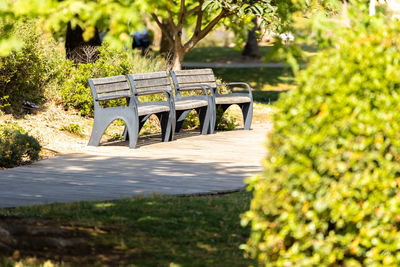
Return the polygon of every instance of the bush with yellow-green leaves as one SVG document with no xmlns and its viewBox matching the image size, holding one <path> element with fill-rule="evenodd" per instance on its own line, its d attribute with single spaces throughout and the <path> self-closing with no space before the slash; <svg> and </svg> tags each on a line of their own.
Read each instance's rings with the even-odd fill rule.
<svg viewBox="0 0 400 267">
<path fill-rule="evenodd" d="M 244 248 L 264 266 L 400 266 L 400 49 L 400 23 L 377 15 L 373 17 L 365 16 L 350 20 L 351 26 L 342 26 L 335 30 L 331 46 L 320 52 L 297 78 L 298 88 L 281 97 L 277 103 L 274 118 L 274 129 L 268 139 L 268 156 L 265 160 L 263 173 L 249 181 L 254 194 L 250 209 L 243 217 L 243 222 L 251 225 L 251 236 Z"/>
<path fill-rule="evenodd" d="M 20 127 L 15 124 L 4 123 L 0 125 L 0 167 L 4 167 L 8 168 L 17 166 L 25 161 L 29 161 L 38 160 L 41 147 L 38 141 L 33 137 L 29 135 Z"/>
</svg>

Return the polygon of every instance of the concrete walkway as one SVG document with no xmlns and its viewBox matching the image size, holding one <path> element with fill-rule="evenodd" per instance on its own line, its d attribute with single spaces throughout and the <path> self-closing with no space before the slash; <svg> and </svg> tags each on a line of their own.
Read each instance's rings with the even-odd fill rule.
<svg viewBox="0 0 400 267">
<path fill-rule="evenodd" d="M 176 141 L 165 143 L 160 142 L 160 137 L 139 138 L 138 149 L 129 149 L 127 144 L 114 144 L 97 147 L 86 147 L 82 153 L 62 155 L 27 166 L 4 170 L 0 170 L 0 207 L 13 207 L 40 203 L 69 202 L 87 200 L 111 200 L 131 197 L 137 195 L 146 195 L 154 193 L 179 195 L 202 194 L 235 191 L 245 187 L 244 179 L 262 170 L 261 161 L 265 154 L 265 148 L 263 143 L 271 125 L 255 125 L 251 131 L 237 130 L 202 136 L 197 133 L 178 135 Z"/>
</svg>

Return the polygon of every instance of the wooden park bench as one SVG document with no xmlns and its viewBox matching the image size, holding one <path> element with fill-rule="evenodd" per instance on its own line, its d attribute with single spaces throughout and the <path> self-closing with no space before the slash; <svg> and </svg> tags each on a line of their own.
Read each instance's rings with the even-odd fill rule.
<svg viewBox="0 0 400 267">
<path fill-rule="evenodd" d="M 108 77 L 102 78 L 88 79 L 89 86 L 94 100 L 94 123 L 91 136 L 88 145 L 94 146 L 98 146 L 103 135 L 108 126 L 114 121 L 120 119 L 124 121 L 126 126 L 124 135 L 129 141 L 130 148 L 135 148 L 140 129 L 151 115 L 154 114 L 159 118 L 162 130 L 162 141 L 166 142 L 172 140 L 175 126 L 175 111 L 174 100 L 170 89 L 164 87 L 160 82 L 166 75 L 164 71 L 158 73 L 146 74 Z M 140 102 L 137 96 L 144 95 L 151 94 L 165 94 L 168 101 L 162 101 Z M 107 102 L 119 99 L 126 99 L 126 106 L 102 107 L 101 102 Z"/>
<path fill-rule="evenodd" d="M 210 125 L 208 133 L 213 133 L 215 128 L 216 120 L 216 110 L 221 107 L 224 113 L 231 105 L 236 104 L 240 107 L 243 115 L 244 125 L 244 129 L 250 130 L 252 120 L 253 108 L 253 99 L 251 89 L 247 83 L 239 82 L 234 82 L 222 84 L 217 84 L 217 82 L 212 69 L 192 69 L 190 70 L 177 70 L 175 71 L 171 70 L 170 72 L 175 88 L 194 87 L 198 87 L 207 88 L 211 93 L 213 101 L 213 109 L 210 118 Z M 221 90 L 224 86 L 229 87 L 241 87 L 246 89 L 249 93 L 236 93 L 222 94 Z M 177 92 L 177 97 L 179 96 Z"/>
</svg>

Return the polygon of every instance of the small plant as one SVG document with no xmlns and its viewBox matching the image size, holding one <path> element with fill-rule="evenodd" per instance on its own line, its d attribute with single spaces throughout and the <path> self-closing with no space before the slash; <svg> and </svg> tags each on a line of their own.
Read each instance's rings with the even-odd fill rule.
<svg viewBox="0 0 400 267">
<path fill-rule="evenodd" d="M 196 111 L 192 110 L 188 115 L 184 121 L 182 125 L 182 129 L 191 129 L 196 127 L 200 125 L 200 122 L 198 117 Z"/>
<path fill-rule="evenodd" d="M 25 162 L 37 160 L 39 159 L 39 154 L 41 150 L 41 147 L 38 141 L 33 137 L 29 135 L 20 127 L 15 124 L 9 124 L 8 123 L 0 125 L 0 167 L 4 167 L 8 168 L 17 166 Z"/>
<path fill-rule="evenodd" d="M 216 130 L 234 130 L 236 127 L 237 121 L 236 117 L 235 117 L 228 112 L 223 112 L 223 110 L 221 106 L 218 106 L 218 108 L 216 114 Z"/>
<path fill-rule="evenodd" d="M 124 137 L 122 134 L 118 133 L 114 133 L 108 141 L 121 141 L 125 138 Z"/>
<path fill-rule="evenodd" d="M 8 96 L 3 96 L 5 97 L 0 97 L 0 115 L 4 114 L 4 113 L 3 109 L 8 106 L 9 106 L 8 100 Z"/>
<path fill-rule="evenodd" d="M 0 97 L 0 109 L 10 105 L 8 102 L 8 100 L 9 96 L 2 96 L 4 97 Z"/>
<path fill-rule="evenodd" d="M 60 130 L 69 132 L 78 136 L 83 137 L 84 135 L 83 131 L 80 125 L 72 123 L 73 124 L 68 124 L 70 125 L 60 127 Z"/>
</svg>

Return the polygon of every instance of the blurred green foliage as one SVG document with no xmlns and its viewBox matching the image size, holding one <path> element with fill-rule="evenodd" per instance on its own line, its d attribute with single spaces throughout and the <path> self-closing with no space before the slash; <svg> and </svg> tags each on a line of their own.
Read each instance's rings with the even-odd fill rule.
<svg viewBox="0 0 400 267">
<path fill-rule="evenodd" d="M 64 56 L 53 39 L 47 36 L 41 29 L 42 24 L 37 21 L 25 21 L 14 26 L 13 35 L 22 40 L 23 46 L 20 50 L 14 51 L 5 57 L 0 57 L 0 97 L 8 97 L 7 102 L 9 103 L 8 107 L 4 107 L 5 111 L 16 113 L 21 113 L 23 110 L 23 104 L 24 100 L 40 104 L 45 100 L 46 94 L 57 89 L 59 85 L 65 81 L 72 64 L 68 61 L 64 59 Z"/>
<path fill-rule="evenodd" d="M 329 28 L 321 29 L 320 36 L 324 39 L 326 48 L 313 59 L 308 67 L 297 75 L 298 88 L 282 95 L 275 105 L 277 109 L 274 116 L 274 128 L 268 139 L 268 156 L 265 160 L 263 173 L 248 180 L 249 186 L 254 192 L 250 210 L 242 216 L 242 224 L 250 224 L 252 228 L 251 237 L 243 248 L 262 265 L 269 266 L 400 266 L 400 163 L 400 114 L 397 109 L 400 101 L 400 23 L 380 14 L 370 18 L 364 6 L 347 6 L 339 17 L 325 18 L 325 25 L 333 25 Z"/>
<path fill-rule="evenodd" d="M 27 161 L 38 160 L 41 147 L 38 141 L 33 137 L 27 134 L 22 128 L 15 124 L 4 123 L 0 125 L 0 167 L 6 167 L 8 168 L 20 165 L 22 162 Z"/>
</svg>

